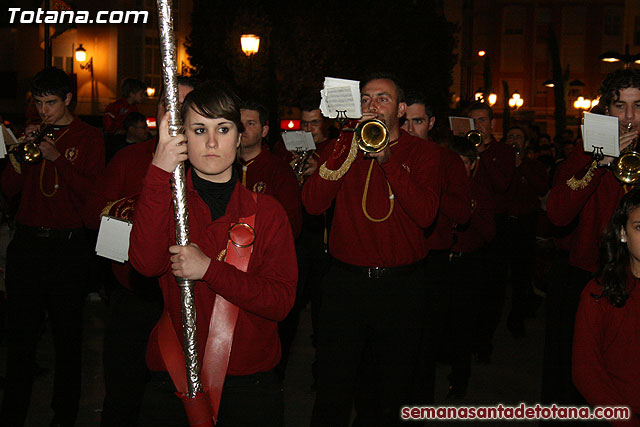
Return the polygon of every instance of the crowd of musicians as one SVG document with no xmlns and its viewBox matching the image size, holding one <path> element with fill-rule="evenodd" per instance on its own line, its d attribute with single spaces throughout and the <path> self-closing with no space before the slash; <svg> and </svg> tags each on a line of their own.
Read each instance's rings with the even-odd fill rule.
<svg viewBox="0 0 640 427">
<path fill-rule="evenodd" d="M 91 287 L 89 272 L 96 264 L 92 248 L 103 216 L 132 222 L 128 262 L 111 264 L 112 279 L 101 291 L 108 305 L 103 353 L 105 394 L 101 426 L 136 426 L 149 371 L 168 371 L 192 425 L 281 426 L 284 422 L 282 384 L 301 309 L 310 304 L 313 330 L 315 401 L 311 426 L 390 426 L 400 424 L 401 406 L 433 404 L 436 363 L 450 364 L 448 402 L 464 403 L 474 363 L 491 363 L 493 335 L 506 309 L 506 325 L 515 342 L 527 338 L 527 318 L 547 316 L 541 403 L 629 406 L 633 416 L 619 425 L 640 425 L 640 296 L 635 288 L 640 272 L 640 191 L 614 174 L 619 159 L 585 152 L 582 140 L 566 132 L 552 140 L 532 124 L 503 129 L 499 140 L 491 106 L 477 101 L 456 114 L 472 118 L 476 131 L 466 136 L 431 137 L 436 119 L 429 100 L 418 92 L 406 93 L 394 75 L 380 73 L 361 78 L 362 118 L 341 126 L 321 114 L 319 93 L 300 99 L 301 128 L 310 133 L 317 149 L 305 155 L 287 151 L 282 141 L 267 145 L 269 111 L 255 99 L 240 99 L 225 83 L 178 77 L 178 95 L 185 132 L 171 136 L 163 94 L 158 99 L 156 136 L 150 137 L 145 118 L 136 109 L 146 85 L 130 78 L 123 83 L 122 98 L 105 109 L 103 131 L 84 123 L 71 111 L 72 87 L 68 76 L 57 68 L 45 68 L 32 79 L 31 93 L 36 121 L 25 126 L 23 143 L 32 142 L 39 150 L 33 161 L 23 145 L 11 147 L 0 181 L 16 229 L 6 254 L 7 359 L 0 425 L 23 426 L 30 405 L 37 344 L 46 318 L 51 323 L 55 355 L 51 426 L 74 426 L 80 397 L 83 301 Z M 619 118 L 621 152 L 634 151 L 640 131 L 640 71 L 630 68 L 610 73 L 601 84 L 599 113 Z M 196 398 L 187 397 L 181 295 L 176 277 L 195 281 L 194 299 L 202 385 Z M 186 193 L 191 244 L 177 246 L 171 173 L 186 161 Z M 381 120 L 390 140 L 379 150 L 362 149 L 352 128 L 372 119 Z"/>
</svg>

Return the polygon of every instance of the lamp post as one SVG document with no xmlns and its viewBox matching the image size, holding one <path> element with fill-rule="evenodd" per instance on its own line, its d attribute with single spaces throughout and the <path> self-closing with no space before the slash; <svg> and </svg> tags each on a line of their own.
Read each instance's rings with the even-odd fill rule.
<svg viewBox="0 0 640 427">
<path fill-rule="evenodd" d="M 629 52 L 629 44 L 625 44 L 625 52 L 624 54 L 614 51 L 608 51 L 603 53 L 598 57 L 604 62 L 613 63 L 622 61 L 624 64 L 624 68 L 629 68 L 633 63 L 640 64 L 640 53 L 632 55 Z"/>
<path fill-rule="evenodd" d="M 260 44 L 260 37 L 256 35 L 252 34 L 243 34 L 240 39 L 241 43 L 241 48 L 243 52 L 248 58 L 248 86 L 250 86 L 252 81 L 252 70 L 251 57 L 258 53 Z"/>
</svg>

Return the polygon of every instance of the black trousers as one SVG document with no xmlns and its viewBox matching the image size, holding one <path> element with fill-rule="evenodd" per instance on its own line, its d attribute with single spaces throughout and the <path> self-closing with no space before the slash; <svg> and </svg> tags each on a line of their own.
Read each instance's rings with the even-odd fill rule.
<svg viewBox="0 0 640 427">
<path fill-rule="evenodd" d="M 575 404 L 587 404 L 573 384 L 571 373 L 573 336 L 574 332 L 575 319 L 581 293 L 593 276 L 590 272 L 568 265 L 568 254 L 559 253 L 551 271 L 546 307 L 547 316 L 546 320 L 545 341 L 543 365 L 541 403 Z"/>
<path fill-rule="evenodd" d="M 219 418 L 216 427 L 252 427 L 256 426 L 267 427 L 282 427 L 284 423 L 284 414 L 283 395 L 281 383 L 275 371 L 271 371 L 242 376 L 233 376 L 227 375 L 222 393 L 219 411 Z"/>
<path fill-rule="evenodd" d="M 109 310 L 105 330 L 103 354 L 105 393 L 101 423 L 102 427 L 136 426 L 149 374 L 145 358 L 148 338 L 153 328 L 161 316 L 163 307 L 162 296 L 156 279 L 144 278 L 140 277 L 132 283 L 136 289 L 130 290 L 118 285 L 113 290 L 109 299 Z"/>
<path fill-rule="evenodd" d="M 369 278 L 363 273 L 354 271 L 334 262 L 324 279 L 318 345 L 318 377 L 316 398 L 311 426 L 348 426 L 356 391 L 362 389 L 361 384 L 373 387 L 373 398 L 365 399 L 358 408 L 358 425 L 377 426 L 389 426 L 400 424 L 400 406 L 413 403 L 413 383 L 417 369 L 425 307 L 424 270 L 421 264 L 410 272 L 379 278 Z"/>
<path fill-rule="evenodd" d="M 82 232 L 78 231 L 66 236 L 38 237 L 18 229 L 7 250 L 7 262 L 6 279 L 8 298 L 9 326 L 8 351 L 5 392 L 0 417 L 4 426 L 23 426 L 30 403 L 37 344 L 46 312 L 51 323 L 55 350 L 55 370 L 52 406 L 56 418 L 71 425 L 77 416 L 81 378 L 82 310 L 88 271 L 89 250 Z"/>
</svg>

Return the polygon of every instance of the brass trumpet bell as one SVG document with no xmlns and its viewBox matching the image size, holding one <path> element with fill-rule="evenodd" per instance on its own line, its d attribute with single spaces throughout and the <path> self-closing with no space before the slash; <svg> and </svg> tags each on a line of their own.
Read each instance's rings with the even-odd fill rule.
<svg viewBox="0 0 640 427">
<path fill-rule="evenodd" d="M 355 133 L 356 141 L 360 149 L 367 153 L 375 153 L 383 151 L 387 146 L 389 142 L 389 131 L 385 124 L 381 120 L 375 119 L 371 119 L 362 122 L 357 125 L 355 129 Z"/>
<path fill-rule="evenodd" d="M 613 163 L 613 172 L 615 177 L 620 181 L 626 184 L 634 185 L 640 182 L 640 153 L 634 151 L 630 151 L 620 156 L 617 162 Z"/>
<path fill-rule="evenodd" d="M 482 133 L 476 130 L 470 130 L 465 136 L 470 142 L 474 144 L 475 148 L 477 148 L 482 144 L 483 140 L 483 138 Z"/>
<path fill-rule="evenodd" d="M 36 163 L 42 160 L 42 154 L 37 144 L 32 142 L 28 142 L 17 145 L 13 152 L 13 153 L 19 163 Z"/>
</svg>

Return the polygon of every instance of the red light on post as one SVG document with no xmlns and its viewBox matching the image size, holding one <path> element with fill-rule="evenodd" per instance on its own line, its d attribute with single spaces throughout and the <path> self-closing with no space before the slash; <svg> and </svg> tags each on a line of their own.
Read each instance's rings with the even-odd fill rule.
<svg viewBox="0 0 640 427">
<path fill-rule="evenodd" d="M 286 120 L 281 120 L 280 125 L 280 129 L 285 131 L 300 130 L 301 128 L 300 124 L 300 120 L 284 119 Z"/>
</svg>

